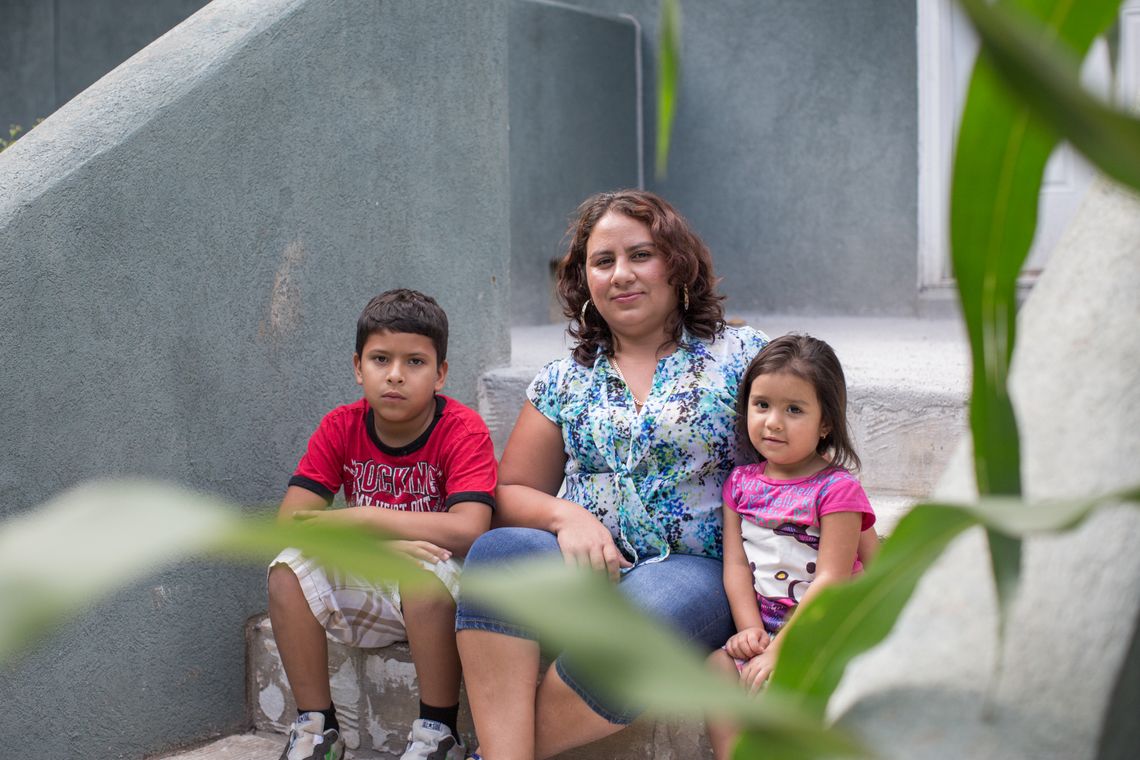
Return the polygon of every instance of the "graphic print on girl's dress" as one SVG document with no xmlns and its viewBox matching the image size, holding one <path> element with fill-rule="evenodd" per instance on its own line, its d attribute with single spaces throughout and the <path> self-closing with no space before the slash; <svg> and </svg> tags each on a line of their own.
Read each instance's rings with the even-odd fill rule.
<svg viewBox="0 0 1140 760">
<path fill-rule="evenodd" d="M 766 462 L 735 469 L 724 487 L 724 503 L 741 517 L 741 532 L 765 629 L 772 633 L 780 630 L 806 592 L 815 575 L 818 555 L 821 514 L 842 511 L 858 511 L 864 514 L 864 529 L 874 523 L 874 518 L 867 498 L 857 480 L 846 470 L 830 467 L 807 477 L 787 481 L 770 479 L 764 475 Z M 861 563 L 856 560 L 853 572 L 861 570 Z"/>
</svg>

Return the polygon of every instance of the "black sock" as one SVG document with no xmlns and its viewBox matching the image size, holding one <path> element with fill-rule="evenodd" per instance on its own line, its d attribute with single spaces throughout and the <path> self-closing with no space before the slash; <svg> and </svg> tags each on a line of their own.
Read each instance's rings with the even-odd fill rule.
<svg viewBox="0 0 1140 760">
<path fill-rule="evenodd" d="M 443 724 L 451 731 L 452 735 L 458 739 L 458 732 L 456 727 L 458 711 L 459 707 L 458 703 L 449 707 L 436 707 L 425 704 L 421 699 L 419 717 L 423 719 L 436 721 Z"/>
<path fill-rule="evenodd" d="M 315 712 L 324 715 L 324 730 L 326 731 L 331 729 L 339 731 L 339 724 L 336 715 L 335 705 L 330 705 L 327 709 L 319 710 L 303 710 L 298 707 L 298 716 L 307 712 Z"/>
</svg>

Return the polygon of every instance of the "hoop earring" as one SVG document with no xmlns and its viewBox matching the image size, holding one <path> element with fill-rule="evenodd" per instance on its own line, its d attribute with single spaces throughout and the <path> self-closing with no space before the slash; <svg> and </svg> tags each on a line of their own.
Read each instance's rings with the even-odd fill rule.
<svg viewBox="0 0 1140 760">
<path fill-rule="evenodd" d="M 586 313 L 588 308 L 591 303 L 591 299 L 587 299 L 583 304 L 580 313 L 580 322 L 584 324 L 586 320 Z"/>
<path fill-rule="evenodd" d="M 688 290 L 687 285 L 683 285 L 683 312 L 687 312 L 689 309 L 689 295 Z"/>
</svg>

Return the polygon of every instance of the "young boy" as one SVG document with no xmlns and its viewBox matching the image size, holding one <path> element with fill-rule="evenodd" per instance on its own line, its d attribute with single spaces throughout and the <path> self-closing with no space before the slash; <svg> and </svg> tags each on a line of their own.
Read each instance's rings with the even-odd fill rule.
<svg viewBox="0 0 1140 760">
<path fill-rule="evenodd" d="M 359 647 L 381 647 L 407 637 L 420 688 L 420 717 L 413 725 L 403 760 L 422 758 L 464 759 L 465 751 L 455 728 L 461 675 L 454 626 L 459 560 L 490 523 L 496 479 L 496 463 L 488 430 L 476 412 L 438 393 L 446 380 L 447 317 L 435 300 L 416 291 L 397 288 L 371 300 L 358 319 L 354 370 L 364 398 L 327 414 L 311 438 L 279 509 L 279 520 L 341 520 L 399 537 L 389 545 L 419 561 L 434 579 L 433 592 L 404 593 L 394 584 L 379 586 L 325 572 L 294 549 L 286 549 L 272 563 L 269 573 L 269 614 L 278 648 L 299 711 L 281 760 L 341 760 L 345 749 L 330 692 L 326 636 Z M 343 486 L 347 508 L 323 512 Z"/>
</svg>

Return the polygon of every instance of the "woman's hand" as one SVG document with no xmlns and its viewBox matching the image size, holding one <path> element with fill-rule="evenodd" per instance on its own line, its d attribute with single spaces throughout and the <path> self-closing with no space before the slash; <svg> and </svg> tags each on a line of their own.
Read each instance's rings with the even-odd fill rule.
<svg viewBox="0 0 1140 760">
<path fill-rule="evenodd" d="M 756 694 L 765 684 L 776 666 L 776 648 L 768 647 L 764 652 L 750 659 L 746 664 L 740 674 L 741 683 L 747 688 L 750 694 Z"/>
<path fill-rule="evenodd" d="M 617 548 L 610 532 L 597 518 L 579 506 L 566 502 L 567 507 L 554 532 L 557 538 L 560 549 L 567 564 L 590 568 L 606 572 L 611 579 L 616 582 L 620 576 L 620 569 L 633 566 Z"/>
<path fill-rule="evenodd" d="M 392 540 L 383 542 L 384 546 L 391 550 L 405 555 L 414 560 L 424 561 L 433 564 L 446 561 L 452 557 L 451 551 L 425 540 Z"/>
<path fill-rule="evenodd" d="M 732 636 L 725 644 L 725 648 L 729 655 L 740 660 L 747 661 L 763 653 L 770 643 L 770 636 L 763 627 L 751 627 L 742 630 Z"/>
</svg>

